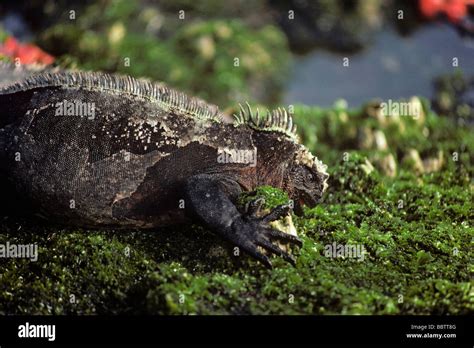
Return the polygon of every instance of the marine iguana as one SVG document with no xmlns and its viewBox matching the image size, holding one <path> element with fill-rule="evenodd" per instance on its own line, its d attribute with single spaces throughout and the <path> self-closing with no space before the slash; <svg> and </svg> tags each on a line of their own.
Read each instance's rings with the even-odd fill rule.
<svg viewBox="0 0 474 348">
<path fill-rule="evenodd" d="M 315 206 L 327 185 L 326 167 L 297 141 L 296 130 L 291 116 L 285 109 L 277 109 L 264 115 L 242 107 L 233 124 L 224 122 L 217 107 L 161 84 L 119 75 L 58 70 L 39 72 L 15 82 L 0 85 L 0 167 L 5 171 L 19 195 L 31 202 L 40 215 L 53 221 L 81 227 L 146 228 L 193 221 L 201 224 L 268 266 L 272 266 L 267 252 L 275 254 L 294 264 L 294 258 L 272 242 L 278 240 L 301 245 L 300 239 L 270 227 L 269 223 L 288 214 L 293 206 L 289 204 L 279 206 L 263 217 L 259 215 L 262 199 L 252 201 L 242 213 L 235 205 L 240 192 L 251 191 L 261 185 L 270 185 L 285 190 L 294 202 L 295 212 L 301 213 L 301 205 Z"/>
</svg>

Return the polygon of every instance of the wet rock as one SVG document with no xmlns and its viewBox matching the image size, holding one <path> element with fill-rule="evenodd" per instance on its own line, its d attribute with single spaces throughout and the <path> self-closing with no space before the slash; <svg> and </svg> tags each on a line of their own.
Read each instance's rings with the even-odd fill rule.
<svg viewBox="0 0 474 348">
<path fill-rule="evenodd" d="M 372 118 L 375 118 L 380 126 L 384 128 L 392 124 L 397 124 L 401 128 L 404 126 L 400 124 L 400 118 L 399 114 L 395 114 L 393 113 L 389 115 L 385 114 L 382 106 L 385 101 L 379 100 L 373 100 L 368 103 L 364 106 L 363 113 L 365 115 Z"/>
<path fill-rule="evenodd" d="M 369 127 L 365 126 L 357 128 L 357 148 L 360 149 L 365 149 L 365 150 L 369 149 L 386 150 L 388 147 L 387 141 L 384 132 L 380 130 L 374 130 Z"/>
<path fill-rule="evenodd" d="M 391 177 L 395 177 L 397 173 L 397 163 L 393 154 L 391 153 L 387 153 L 389 154 L 382 155 L 378 155 L 374 156 L 373 161 L 378 170 L 384 175 L 387 176 Z"/>
<path fill-rule="evenodd" d="M 113 45 L 120 43 L 123 39 L 125 35 L 126 31 L 124 24 L 122 22 L 118 22 L 111 26 L 109 30 L 108 37 L 109 42 Z"/>
<path fill-rule="evenodd" d="M 437 156 L 435 157 L 430 157 L 423 160 L 423 163 L 424 173 L 428 173 L 435 172 L 439 171 L 443 166 L 445 162 L 443 152 L 442 150 L 439 150 Z"/>
<path fill-rule="evenodd" d="M 402 160 L 402 164 L 409 169 L 413 171 L 417 174 L 422 174 L 424 171 L 424 167 L 419 152 L 415 149 L 409 149 L 407 153 L 405 155 Z"/>
<path fill-rule="evenodd" d="M 374 138 L 375 148 L 378 150 L 387 150 L 388 148 L 386 137 L 384 132 L 380 130 L 377 130 L 373 132 Z"/>
<path fill-rule="evenodd" d="M 435 157 L 429 157 L 422 159 L 416 149 L 410 149 L 407 154 L 403 157 L 402 163 L 410 169 L 415 171 L 418 174 L 420 174 L 436 172 L 442 169 L 442 168 L 445 163 L 444 154 L 440 149 Z"/>
<path fill-rule="evenodd" d="M 381 123 L 385 122 L 384 117 L 385 119 L 381 105 L 382 101 L 380 100 L 374 100 L 369 102 L 364 106 L 363 113 L 369 117 L 371 117 L 377 119 L 379 123 Z"/>
<path fill-rule="evenodd" d="M 215 45 L 214 41 L 211 36 L 208 35 L 200 37 L 197 41 L 197 49 L 201 57 L 205 60 L 211 60 L 215 55 Z"/>
<path fill-rule="evenodd" d="M 391 127 L 395 125 L 401 133 L 405 132 L 407 126 L 411 126 L 411 120 L 415 120 L 417 125 L 421 127 L 425 124 L 426 115 L 425 114 L 422 102 L 418 97 L 414 96 L 408 100 L 388 100 L 386 101 L 374 100 L 366 104 L 362 113 L 368 117 L 376 119 L 380 127 L 383 128 Z"/>
<path fill-rule="evenodd" d="M 374 135 L 374 134 L 371 128 L 367 127 L 362 127 L 358 129 L 357 134 L 357 145 L 359 149 L 371 149 L 373 146 L 375 140 Z"/>
<path fill-rule="evenodd" d="M 360 164 L 360 167 L 365 174 L 367 175 L 371 174 L 374 170 L 375 169 L 371 162 L 366 158 L 362 164 Z"/>
<path fill-rule="evenodd" d="M 418 125 L 424 125 L 426 117 L 423 106 L 420 99 L 418 97 L 414 96 L 415 97 L 410 98 L 409 102 L 410 104 L 409 109 L 417 111 L 416 115 L 414 117 Z"/>
</svg>

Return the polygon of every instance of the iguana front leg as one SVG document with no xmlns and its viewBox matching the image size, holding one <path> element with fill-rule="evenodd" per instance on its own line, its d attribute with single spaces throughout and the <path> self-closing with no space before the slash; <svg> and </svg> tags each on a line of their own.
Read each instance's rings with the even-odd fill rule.
<svg viewBox="0 0 474 348">
<path fill-rule="evenodd" d="M 277 239 L 301 245 L 301 240 L 294 236 L 281 232 L 270 227 L 269 223 L 288 214 L 292 208 L 288 205 L 282 205 L 277 207 L 268 214 L 259 218 L 257 214 L 263 202 L 260 198 L 249 204 L 246 214 L 240 213 L 230 199 L 229 187 L 231 187 L 232 195 L 238 194 L 240 187 L 236 182 L 205 174 L 199 174 L 187 179 L 185 186 L 186 210 L 212 231 L 242 249 L 248 254 L 264 263 L 267 267 L 271 268 L 272 264 L 269 258 L 258 250 L 258 246 L 282 257 L 294 265 L 296 260 L 290 255 L 271 242 L 271 239 Z"/>
</svg>

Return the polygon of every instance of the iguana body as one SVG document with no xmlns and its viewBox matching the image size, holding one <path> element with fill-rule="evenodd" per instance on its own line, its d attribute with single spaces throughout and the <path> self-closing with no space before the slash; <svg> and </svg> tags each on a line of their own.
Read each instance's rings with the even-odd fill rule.
<svg viewBox="0 0 474 348">
<path fill-rule="evenodd" d="M 269 228 L 268 223 L 288 213 L 289 207 L 280 207 L 265 218 L 256 218 L 259 201 L 251 205 L 247 214 L 241 214 L 234 204 L 241 190 L 250 191 L 261 185 L 270 185 L 284 189 L 298 203 L 302 200 L 313 206 L 321 196 L 327 176 L 322 165 L 291 137 L 294 133 L 291 118 L 281 110 L 257 121 L 251 110 L 241 112 L 238 125 L 222 123 L 217 107 L 170 89 L 163 85 L 121 76 L 93 73 L 58 71 L 35 74 L 21 81 L 0 88 L 0 162 L 19 194 L 33 203 L 40 214 L 57 222 L 86 227 L 128 227 L 147 228 L 190 221 L 198 221 L 269 265 L 270 261 L 258 251 L 257 244 L 290 260 L 288 255 L 269 242 L 269 236 L 299 242 L 295 238 Z M 256 154 L 256 163 L 233 163 L 237 157 L 222 156 L 227 153 Z"/>
</svg>

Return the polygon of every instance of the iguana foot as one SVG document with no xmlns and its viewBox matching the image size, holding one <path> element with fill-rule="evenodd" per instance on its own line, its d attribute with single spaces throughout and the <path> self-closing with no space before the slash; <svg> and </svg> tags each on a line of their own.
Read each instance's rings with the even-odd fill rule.
<svg viewBox="0 0 474 348">
<path fill-rule="evenodd" d="M 297 237 L 277 230 L 271 227 L 270 223 L 288 214 L 291 210 L 291 205 L 280 205 L 264 216 L 261 216 L 260 210 L 264 202 L 261 198 L 255 200 L 248 204 L 246 211 L 242 214 L 228 197 L 230 188 L 234 189 L 232 196 L 237 197 L 240 192 L 240 186 L 234 181 L 207 174 L 198 174 L 188 179 L 185 186 L 186 207 L 190 215 L 198 218 L 204 226 L 263 263 L 268 267 L 272 267 L 270 259 L 259 248 L 280 256 L 295 266 L 295 259 L 271 241 L 275 239 L 295 244 L 302 245 L 301 240 Z"/>
<path fill-rule="evenodd" d="M 302 242 L 298 237 L 279 231 L 271 227 L 269 223 L 288 215 L 292 207 L 288 204 L 278 206 L 265 216 L 259 217 L 260 210 L 264 202 L 263 197 L 250 202 L 247 206 L 246 213 L 235 218 L 230 227 L 231 235 L 227 236 L 229 240 L 249 254 L 263 263 L 269 268 L 273 268 L 269 257 L 260 252 L 258 247 L 261 247 L 268 251 L 277 255 L 294 265 L 296 264 L 295 258 L 270 241 L 275 239 L 295 244 L 301 246 Z"/>
</svg>

